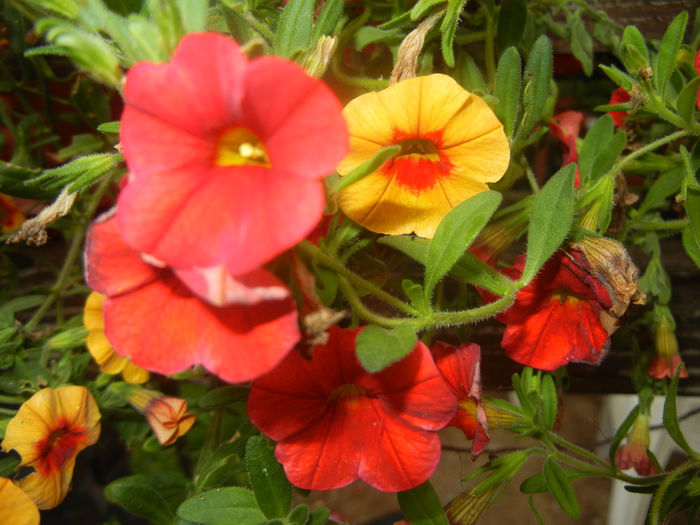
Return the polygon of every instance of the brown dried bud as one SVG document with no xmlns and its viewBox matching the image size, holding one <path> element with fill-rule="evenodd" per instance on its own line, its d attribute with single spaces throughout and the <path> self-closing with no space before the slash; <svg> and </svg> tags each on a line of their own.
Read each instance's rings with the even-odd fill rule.
<svg viewBox="0 0 700 525">
<path fill-rule="evenodd" d="M 572 248 L 583 252 L 590 266 L 591 274 L 603 284 L 609 293 L 613 305 L 609 313 L 618 318 L 622 317 L 630 304 L 645 304 L 645 296 L 638 286 L 638 270 L 632 261 L 625 247 L 617 241 L 608 238 L 587 236 L 581 242 L 572 244 Z"/>
<path fill-rule="evenodd" d="M 638 74 L 641 80 L 646 81 L 650 80 L 653 76 L 653 72 L 651 68 L 647 66 L 646 67 L 642 67 L 638 70 Z"/>
</svg>

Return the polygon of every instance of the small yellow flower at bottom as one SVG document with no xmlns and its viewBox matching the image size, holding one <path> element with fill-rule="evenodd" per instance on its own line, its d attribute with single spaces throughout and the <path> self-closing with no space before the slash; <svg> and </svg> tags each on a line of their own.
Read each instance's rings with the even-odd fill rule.
<svg viewBox="0 0 700 525">
<path fill-rule="evenodd" d="M 88 332 L 87 345 L 89 352 L 99 366 L 101 371 L 106 374 L 116 374 L 121 373 L 126 382 L 134 384 L 143 384 L 150 378 L 149 372 L 134 364 L 128 359 L 117 354 L 111 345 L 104 332 L 104 324 L 103 305 L 105 296 L 97 292 L 92 292 L 88 297 L 85 304 L 83 320 L 85 327 Z"/>
<path fill-rule="evenodd" d="M 0 523 L 16 525 L 38 525 L 40 522 L 40 516 L 39 511 L 36 505 L 28 495 L 8 478 L 0 478 Z"/>
</svg>

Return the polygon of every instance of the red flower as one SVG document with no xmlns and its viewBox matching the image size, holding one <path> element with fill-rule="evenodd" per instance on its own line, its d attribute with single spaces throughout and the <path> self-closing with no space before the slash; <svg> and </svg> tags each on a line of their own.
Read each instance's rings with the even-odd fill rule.
<svg viewBox="0 0 700 525">
<path fill-rule="evenodd" d="M 648 414 L 640 413 L 635 420 L 627 436 L 627 443 L 616 451 L 615 462 L 618 468 L 622 470 L 634 468 L 638 475 L 643 476 L 653 475 L 658 473 L 647 452 L 650 440 L 649 431 L 649 418 Z"/>
<path fill-rule="evenodd" d="M 584 119 L 584 114 L 576 111 L 566 111 L 553 116 L 552 120 L 549 124 L 549 128 L 553 135 L 564 144 L 564 149 L 562 167 L 572 162 L 577 163 L 578 159 L 578 155 L 576 145 L 576 141 L 580 133 L 582 123 Z M 576 168 L 575 185 L 576 188 L 580 188 L 580 172 L 578 164 Z"/>
<path fill-rule="evenodd" d="M 132 176 L 119 198 L 117 220 L 124 239 L 137 250 L 177 267 L 206 267 L 223 265 L 234 275 L 241 275 L 260 266 L 303 239 L 323 216 L 324 192 L 320 178 L 331 173 L 347 151 L 348 137 L 339 102 L 321 80 L 308 76 L 300 66 L 276 57 L 264 57 L 249 62 L 236 43 L 221 34 L 207 33 L 186 35 L 168 64 L 138 63 L 129 71 L 124 91 L 125 107 L 121 125 L 121 144 Z"/>
<path fill-rule="evenodd" d="M 455 412 L 456 400 L 441 377 L 426 346 L 419 341 L 408 356 L 377 374 L 370 374 L 362 368 L 356 357 L 355 342 L 360 329 L 348 330 L 331 326 L 328 343 L 314 346 L 312 361 L 305 360 L 299 353 L 293 352 L 274 370 L 253 382 L 248 401 L 248 413 L 251 420 L 262 432 L 278 442 L 275 453 L 278 460 L 283 464 L 289 480 L 298 487 L 315 490 L 327 490 L 342 487 L 359 478 L 379 490 L 392 492 L 410 489 L 424 482 L 434 472 L 440 457 L 440 442 L 436 431 L 448 424 Z"/>
<path fill-rule="evenodd" d="M 86 248 L 86 279 L 90 287 L 107 296 L 104 305 L 105 334 L 117 353 L 128 358 L 138 366 L 163 374 L 172 374 L 199 363 L 226 381 L 233 382 L 249 381 L 273 368 L 289 351 L 299 339 L 296 309 L 288 289 L 269 272 L 259 269 L 235 279 L 220 268 L 181 270 L 167 267 L 150 257 L 133 250 L 121 237 L 114 217 L 102 217 L 94 223 L 89 233 Z"/>
<path fill-rule="evenodd" d="M 697 54 L 696 52 L 695 61 L 695 69 L 697 74 L 700 75 L 700 50 L 699 48 Z M 697 96 L 697 101 L 696 103 L 698 108 L 700 109 L 700 89 L 698 89 Z"/>
<path fill-rule="evenodd" d="M 619 104 L 627 102 L 631 100 L 631 96 L 629 92 L 622 88 L 617 88 L 611 95 L 609 102 L 609 104 Z M 613 118 L 613 122 L 615 126 L 622 126 L 626 123 L 623 118 L 628 116 L 628 113 L 623 111 L 609 111 L 608 114 Z"/>
<path fill-rule="evenodd" d="M 510 358 L 525 365 L 544 370 L 552 370 L 571 362 L 586 362 L 598 364 L 607 353 L 609 332 L 601 321 L 601 314 L 606 315 L 612 304 L 608 291 L 589 271 L 589 265 L 584 255 L 578 251 L 563 252 L 559 251 L 552 256 L 543 267 L 535 280 L 518 292 L 513 306 L 495 318 L 507 325 L 501 344 Z M 503 271 L 508 277 L 519 278 L 525 263 L 525 256 L 518 256 L 514 266 Z"/>
<path fill-rule="evenodd" d="M 431 348 L 437 366 L 444 379 L 458 400 L 458 409 L 448 426 L 455 426 L 461 429 L 469 440 L 473 440 L 471 457 L 475 458 L 483 451 L 489 440 L 487 414 L 481 404 L 480 361 L 480 347 L 473 343 L 463 344 L 457 347 L 439 341 Z"/>
<path fill-rule="evenodd" d="M 655 342 L 655 352 L 650 362 L 647 374 L 656 379 L 673 378 L 678 366 L 682 364 L 677 339 L 675 335 L 675 322 L 669 310 L 665 307 L 657 307 L 655 310 L 659 318 L 656 324 L 654 336 Z M 679 373 L 679 378 L 687 378 L 688 374 L 684 364 Z"/>
</svg>

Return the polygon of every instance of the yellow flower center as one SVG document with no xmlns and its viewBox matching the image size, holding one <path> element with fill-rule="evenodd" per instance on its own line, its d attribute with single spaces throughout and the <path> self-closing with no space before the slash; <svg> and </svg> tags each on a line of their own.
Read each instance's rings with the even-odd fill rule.
<svg viewBox="0 0 700 525">
<path fill-rule="evenodd" d="M 346 402 L 347 406 L 356 406 L 360 397 L 368 394 L 366 390 L 354 384 L 344 384 L 333 391 L 329 397 L 331 400 L 339 398 Z"/>
<path fill-rule="evenodd" d="M 401 146 L 401 150 L 398 156 L 418 155 L 432 161 L 439 161 L 440 159 L 437 148 L 432 141 L 420 138 L 412 138 L 399 141 L 397 145 Z"/>
<path fill-rule="evenodd" d="M 215 152 L 215 164 L 222 167 L 248 165 L 266 167 L 270 167 L 270 161 L 265 146 L 256 134 L 247 128 L 243 127 L 230 128 L 223 132 L 218 141 Z"/>
</svg>

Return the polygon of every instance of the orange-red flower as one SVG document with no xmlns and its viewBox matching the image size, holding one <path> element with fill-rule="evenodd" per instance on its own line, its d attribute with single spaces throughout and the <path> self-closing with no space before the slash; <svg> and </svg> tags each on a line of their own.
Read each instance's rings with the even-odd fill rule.
<svg viewBox="0 0 700 525">
<path fill-rule="evenodd" d="M 695 57 L 695 70 L 698 75 L 700 75 L 700 49 L 698 49 L 698 50 Z M 697 94 L 697 101 L 696 103 L 698 108 L 700 109 L 700 89 L 698 89 Z"/>
<path fill-rule="evenodd" d="M 168 64 L 137 63 L 128 73 L 124 90 L 125 108 L 121 123 L 121 143 L 130 174 L 129 182 L 119 196 L 117 217 L 124 239 L 138 251 L 149 254 L 168 265 L 182 268 L 224 266 L 235 276 L 250 272 L 303 239 L 321 218 L 324 205 L 324 190 L 320 179 L 332 172 L 347 150 L 347 133 L 338 99 L 322 81 L 307 75 L 299 65 L 273 56 L 249 61 L 234 40 L 220 34 L 202 33 L 185 35 Z"/>
<path fill-rule="evenodd" d="M 675 333 L 675 323 L 669 311 L 665 307 L 660 307 L 659 319 L 656 323 L 654 337 L 656 351 L 652 357 L 648 370 L 648 375 L 656 379 L 671 378 L 673 377 L 679 365 L 683 365 L 679 352 L 678 342 Z M 679 378 L 688 378 L 688 373 L 684 364 L 679 374 Z"/>
<path fill-rule="evenodd" d="M 603 324 L 600 316 L 608 316 L 613 303 L 605 286 L 591 274 L 589 264 L 582 252 L 572 250 L 568 252 L 558 251 L 550 258 L 533 281 L 518 292 L 513 306 L 495 318 L 506 325 L 501 345 L 510 357 L 521 364 L 544 370 L 552 370 L 571 362 L 585 362 L 597 364 L 603 359 L 608 349 L 609 327 Z M 514 279 L 519 278 L 525 263 L 525 256 L 518 256 L 513 267 L 506 269 L 502 272 Z"/>
<path fill-rule="evenodd" d="M 0 233 L 6 233 L 11 232 L 19 228 L 22 223 L 24 222 L 25 218 L 21 211 L 11 197 L 6 195 L 0 194 Z"/>
<path fill-rule="evenodd" d="M 378 92 L 367 93 L 351 101 L 343 111 L 350 131 L 350 152 L 337 168 L 340 175 L 345 175 L 372 157 L 384 146 L 398 145 L 402 148 L 399 154 L 385 163 L 376 171 L 341 191 L 338 202 L 344 213 L 367 229 L 380 233 L 395 234 L 414 233 L 423 237 L 432 238 L 439 223 L 452 208 L 472 196 L 488 189 L 487 183 L 499 180 L 505 172 L 510 158 L 508 142 L 501 124 L 486 103 L 479 97 L 464 90 L 450 77 L 440 74 L 407 79 Z"/>
<path fill-rule="evenodd" d="M 105 296 L 97 292 L 93 292 L 88 295 L 84 308 L 83 321 L 88 334 L 86 345 L 91 355 L 99 366 L 102 373 L 109 374 L 116 374 L 121 373 L 126 382 L 136 384 L 146 383 L 150 376 L 149 372 L 138 366 L 116 353 L 104 333 L 104 322 L 103 305 Z"/>
<path fill-rule="evenodd" d="M 0 477 L 0 523 L 15 525 L 39 525 L 40 521 L 40 516 L 38 508 L 32 499 L 21 489 L 14 484 L 10 479 Z"/>
<path fill-rule="evenodd" d="M 187 403 L 184 399 L 166 396 L 156 391 L 133 387 L 127 392 L 127 398 L 134 407 L 146 416 L 146 418 L 158 440 L 163 445 L 171 445 L 181 436 L 187 433 L 195 422 L 195 415 L 187 412 Z"/>
<path fill-rule="evenodd" d="M 248 381 L 270 370 L 289 352 L 299 338 L 296 307 L 288 289 L 274 275 L 261 268 L 235 279 L 222 268 L 196 268 L 185 270 L 170 268 L 149 256 L 138 253 L 123 241 L 113 216 L 103 216 L 95 222 L 89 232 L 86 247 L 86 280 L 93 289 L 107 296 L 104 302 L 104 333 L 116 352 L 147 370 L 168 374 L 182 371 L 190 366 L 200 364 L 230 383 Z"/>
<path fill-rule="evenodd" d="M 578 163 L 578 155 L 576 142 L 579 135 L 584 118 L 584 114 L 577 111 L 566 111 L 553 116 L 552 120 L 549 124 L 549 128 L 555 137 L 563 143 L 564 148 L 562 167 L 572 162 Z M 577 163 L 576 170 L 575 187 L 580 189 L 580 171 Z"/>
<path fill-rule="evenodd" d="M 481 404 L 480 359 L 480 347 L 473 343 L 468 343 L 455 347 L 442 342 L 438 342 L 431 348 L 438 369 L 446 382 L 458 400 L 458 409 L 449 425 L 459 427 L 468 439 L 473 440 L 472 447 L 472 457 L 476 458 L 484 449 L 488 443 L 489 439 L 487 415 Z"/>
<path fill-rule="evenodd" d="M 647 476 L 659 473 L 650 458 L 648 453 L 648 449 L 650 440 L 649 429 L 649 418 L 648 414 L 640 413 L 633 424 L 627 436 L 627 443 L 616 451 L 615 460 L 616 466 L 622 470 L 633 468 L 641 476 Z"/>
<path fill-rule="evenodd" d="M 631 101 L 631 95 L 623 88 L 617 88 L 611 95 L 609 102 L 611 105 L 615 104 L 619 104 Z M 629 116 L 627 112 L 623 111 L 609 111 L 608 114 L 613 118 L 613 122 L 615 126 L 623 126 L 625 122 L 624 118 Z"/>
<path fill-rule="evenodd" d="M 38 392 L 22 405 L 16 415 L 8 424 L 2 445 L 3 451 L 16 450 L 22 458 L 21 465 L 32 467 L 36 470 L 19 481 L 18 485 L 24 490 L 40 509 L 50 509 L 61 503 L 69 489 L 77 454 L 88 446 L 96 443 L 100 433 L 100 413 L 94 398 L 86 388 L 79 386 L 65 386 L 54 389 L 46 387 Z"/>
<path fill-rule="evenodd" d="M 328 343 L 314 346 L 312 360 L 307 360 L 296 352 L 291 353 L 277 368 L 253 382 L 248 400 L 248 413 L 251 420 L 262 432 L 278 442 L 274 453 L 284 467 L 289 480 L 298 487 L 315 490 L 327 490 L 344 486 L 359 478 L 379 490 L 392 492 L 410 489 L 425 481 L 436 468 L 440 455 L 440 442 L 436 431 L 448 424 L 456 410 L 456 399 L 440 375 L 426 346 L 419 341 L 407 357 L 376 374 L 370 374 L 362 368 L 356 356 L 355 343 L 360 329 L 348 330 L 331 326 Z"/>
</svg>

